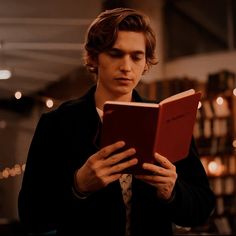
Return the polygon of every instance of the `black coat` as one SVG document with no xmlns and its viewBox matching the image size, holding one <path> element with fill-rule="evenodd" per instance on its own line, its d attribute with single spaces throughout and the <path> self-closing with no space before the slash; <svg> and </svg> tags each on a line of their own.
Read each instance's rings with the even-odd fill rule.
<svg viewBox="0 0 236 236">
<path fill-rule="evenodd" d="M 91 154 L 97 151 L 97 147 L 94 142 L 100 120 L 95 107 L 94 95 L 95 86 L 87 94 L 79 99 L 65 103 L 54 111 L 42 115 L 38 124 L 30 147 L 21 190 L 19 196 L 19 217 L 27 232 L 45 232 L 56 229 L 59 235 L 80 235 L 124 236 L 125 228 L 125 210 L 119 181 L 114 182 L 85 199 L 78 199 L 72 192 L 74 173 L 77 168 L 81 167 Z M 175 188 L 175 198 L 170 202 L 166 202 L 157 198 L 155 188 L 133 178 L 132 186 L 132 236 L 149 236 L 153 235 L 164 236 L 172 235 L 172 223 L 184 226 L 195 226 L 205 222 L 214 208 L 214 196 L 209 187 L 207 178 L 193 142 L 192 142 L 188 157 L 176 164 L 178 177 Z M 135 101 L 143 101 L 135 91 L 133 95 Z"/>
</svg>

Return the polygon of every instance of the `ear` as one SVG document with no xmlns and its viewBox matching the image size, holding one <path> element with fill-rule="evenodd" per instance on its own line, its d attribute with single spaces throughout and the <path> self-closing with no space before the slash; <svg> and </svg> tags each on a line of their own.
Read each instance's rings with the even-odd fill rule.
<svg viewBox="0 0 236 236">
<path fill-rule="evenodd" d="M 147 72 L 149 68 L 148 67 L 147 63 L 146 62 L 142 75 L 143 75 Z"/>
<path fill-rule="evenodd" d="M 97 58 L 89 57 L 88 57 L 87 61 L 89 65 L 91 65 L 93 67 L 97 67 L 98 65 L 98 59 Z"/>
<path fill-rule="evenodd" d="M 95 73 L 97 73 L 97 69 L 98 65 L 97 59 L 91 58 L 93 57 L 88 57 L 87 60 L 87 67 L 88 67 L 90 72 Z"/>
</svg>

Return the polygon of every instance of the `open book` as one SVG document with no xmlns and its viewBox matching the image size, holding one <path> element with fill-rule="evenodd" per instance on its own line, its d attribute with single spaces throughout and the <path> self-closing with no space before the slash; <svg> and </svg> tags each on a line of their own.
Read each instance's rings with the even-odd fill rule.
<svg viewBox="0 0 236 236">
<path fill-rule="evenodd" d="M 137 165 L 127 169 L 125 173 L 141 174 L 146 172 L 141 167 L 144 162 L 155 163 L 154 153 L 157 152 L 166 157 L 173 163 L 185 158 L 188 154 L 193 132 L 199 100 L 200 100 L 201 95 L 200 91 L 196 93 L 193 89 L 191 89 L 166 98 L 158 104 L 150 103 L 126 102 L 107 101 L 104 105 L 104 112 L 101 139 L 101 146 L 103 147 L 121 140 L 125 141 L 126 145 L 124 149 L 133 147 L 137 150 L 135 156 L 139 160 Z"/>
</svg>

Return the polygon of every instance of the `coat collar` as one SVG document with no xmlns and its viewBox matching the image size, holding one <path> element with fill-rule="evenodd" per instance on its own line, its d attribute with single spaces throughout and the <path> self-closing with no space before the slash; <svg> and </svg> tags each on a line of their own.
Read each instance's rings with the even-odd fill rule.
<svg viewBox="0 0 236 236">
<path fill-rule="evenodd" d="M 89 100 L 92 104 L 93 102 L 94 107 L 96 107 L 95 102 L 95 97 L 96 85 L 94 85 L 86 92 L 87 93 L 80 98 L 83 100 Z M 133 101 L 138 102 L 144 102 L 144 99 L 140 96 L 136 90 L 133 90 L 132 97 Z"/>
</svg>

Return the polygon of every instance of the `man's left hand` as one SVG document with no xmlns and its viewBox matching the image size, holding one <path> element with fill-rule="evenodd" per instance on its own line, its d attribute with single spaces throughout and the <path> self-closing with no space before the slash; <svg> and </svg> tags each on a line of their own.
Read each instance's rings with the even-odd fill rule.
<svg viewBox="0 0 236 236">
<path fill-rule="evenodd" d="M 148 163 L 144 163 L 143 165 L 143 169 L 147 170 L 152 174 L 148 175 L 136 175 L 135 177 L 157 188 L 157 196 L 162 199 L 166 200 L 170 199 L 173 193 L 175 184 L 177 179 L 176 167 L 165 157 L 157 153 L 155 153 L 154 157 L 156 161 L 159 165 L 152 164 Z"/>
</svg>

